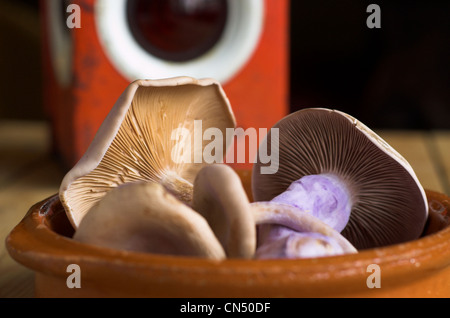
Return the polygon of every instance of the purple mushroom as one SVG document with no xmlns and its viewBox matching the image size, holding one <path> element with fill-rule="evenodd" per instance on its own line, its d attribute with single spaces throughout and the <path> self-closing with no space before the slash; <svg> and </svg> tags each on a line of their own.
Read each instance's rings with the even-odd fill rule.
<svg viewBox="0 0 450 318">
<path fill-rule="evenodd" d="M 356 248 L 345 238 L 337 231 L 311 214 L 291 205 L 282 203 L 272 202 L 252 202 L 251 206 L 255 222 L 258 228 L 258 246 L 255 253 L 255 258 L 259 259 L 282 258 L 312 258 L 329 256 L 353 253 L 357 252 Z"/>
<path fill-rule="evenodd" d="M 264 174 L 261 168 L 269 165 L 258 160 L 253 167 L 252 188 L 254 201 L 262 201 L 289 204 L 318 218 L 339 232 L 358 249 L 364 249 L 399 243 L 418 238 L 424 229 L 428 214 L 428 205 L 424 190 L 409 163 L 398 153 L 370 129 L 351 116 L 339 111 L 321 108 L 308 108 L 291 114 L 279 121 L 273 128 L 278 128 L 279 138 L 276 146 L 272 147 L 270 131 L 266 137 L 268 151 L 279 149 L 278 171 L 271 174 Z"/>
<path fill-rule="evenodd" d="M 280 226 L 273 230 L 273 235 L 271 235 L 269 240 L 266 241 L 257 248 L 255 255 L 255 259 L 269 259 L 292 258 L 313 258 L 338 255 L 345 254 L 344 249 L 331 237 L 315 232 L 297 232 L 284 227 Z M 277 232 L 281 230 L 282 234 Z"/>
<path fill-rule="evenodd" d="M 349 219 L 352 207 L 350 194 L 343 182 L 333 174 L 322 174 L 318 175 L 307 175 L 291 183 L 288 189 L 271 200 L 272 202 L 285 203 L 299 208 L 313 215 L 340 232 L 345 228 Z"/>
</svg>

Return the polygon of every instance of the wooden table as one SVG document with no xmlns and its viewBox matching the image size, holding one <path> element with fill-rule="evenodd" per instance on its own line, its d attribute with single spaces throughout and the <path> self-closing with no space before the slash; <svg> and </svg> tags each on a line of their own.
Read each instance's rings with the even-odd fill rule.
<svg viewBox="0 0 450 318">
<path fill-rule="evenodd" d="M 49 153 L 50 145 L 50 133 L 48 125 L 44 122 L 22 122 L 0 121 L 0 238 L 3 242 L 12 228 L 18 223 L 33 204 L 57 193 L 61 181 L 65 173 L 63 169 Z M 450 131 L 376 131 L 389 143 L 410 162 L 424 188 L 450 194 Z M 23 297 L 33 297 L 33 272 L 14 261 L 7 253 L 4 242 L 0 247 L 0 297 L 18 298 Z"/>
</svg>

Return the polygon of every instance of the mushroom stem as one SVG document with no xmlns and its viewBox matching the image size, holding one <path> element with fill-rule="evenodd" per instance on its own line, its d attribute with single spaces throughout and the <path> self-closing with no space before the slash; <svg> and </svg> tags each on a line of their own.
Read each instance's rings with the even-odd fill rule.
<svg viewBox="0 0 450 318">
<path fill-rule="evenodd" d="M 350 216 L 352 206 L 351 197 L 351 193 L 348 186 L 337 174 L 325 173 L 326 174 L 308 175 L 303 177 L 291 183 L 288 189 L 271 200 L 273 202 L 288 204 L 298 208 L 311 214 L 330 226 L 340 233 L 346 226 Z"/>
<path fill-rule="evenodd" d="M 193 184 L 180 176 L 176 172 L 168 172 L 164 173 L 164 175 L 161 179 L 161 183 L 167 191 L 173 195 L 179 200 L 187 205 L 191 205 L 192 200 L 193 196 Z"/>
<path fill-rule="evenodd" d="M 357 253 L 356 248 L 344 237 L 334 229 L 311 214 L 298 208 L 288 204 L 273 202 L 253 202 L 251 205 L 256 224 L 258 227 L 258 240 L 255 258 L 295 258 L 318 257 L 345 254 L 348 253 Z"/>
<path fill-rule="evenodd" d="M 205 218 L 221 244 L 225 250 L 228 258 L 253 258 L 256 247 L 256 229 L 250 202 L 244 189 L 241 181 L 238 175 L 231 167 L 224 164 L 214 164 L 202 168 L 197 175 L 194 181 L 194 190 L 192 208 Z"/>
<path fill-rule="evenodd" d="M 271 225 L 270 235 L 257 249 L 255 255 L 256 259 L 302 258 L 323 257 L 328 256 L 339 255 L 347 253 L 334 238 L 317 232 L 298 232 L 286 227 L 277 225 Z"/>
</svg>

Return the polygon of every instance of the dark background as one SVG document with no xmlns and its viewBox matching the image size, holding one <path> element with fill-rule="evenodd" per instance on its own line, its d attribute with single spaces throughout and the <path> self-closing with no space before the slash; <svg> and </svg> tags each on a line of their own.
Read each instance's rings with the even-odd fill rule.
<svg viewBox="0 0 450 318">
<path fill-rule="evenodd" d="M 291 4 L 291 102 L 293 109 L 320 106 L 335 107 L 348 112 L 370 126 L 386 128 L 430 129 L 435 128 L 450 128 L 450 78 L 449 74 L 450 48 L 450 1 L 356 1 L 352 0 L 330 1 L 299 1 L 293 0 Z M 379 4 L 381 11 L 381 29 L 368 29 L 365 21 L 370 14 L 365 12 L 369 3 Z"/>
<path fill-rule="evenodd" d="M 336 108 L 347 112 L 373 128 L 416 129 L 450 129 L 450 96 L 449 85 L 450 29 L 449 25 L 450 11 L 450 1 L 372 1 L 381 7 L 381 29 L 369 29 L 366 25 L 367 14 L 366 9 L 371 2 L 356 0 L 327 1 L 323 0 L 309 1 L 291 0 L 290 21 L 291 54 L 290 59 L 290 105 L 292 111 L 307 107 L 323 107 Z M 41 82 L 42 77 L 38 7 L 38 0 L 0 0 L 0 68 L 1 72 L 0 95 L 2 99 L 0 106 L 0 119 L 46 119 L 43 112 Z"/>
</svg>

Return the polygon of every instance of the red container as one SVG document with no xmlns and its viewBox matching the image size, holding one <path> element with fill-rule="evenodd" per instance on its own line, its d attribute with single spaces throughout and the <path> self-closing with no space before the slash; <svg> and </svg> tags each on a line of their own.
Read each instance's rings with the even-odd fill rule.
<svg viewBox="0 0 450 318">
<path fill-rule="evenodd" d="M 221 35 L 215 37 L 206 51 L 179 61 L 164 58 L 144 48 L 143 42 L 163 40 L 159 47 L 180 42 L 175 33 L 185 32 L 186 36 L 194 29 L 195 19 L 188 15 L 198 9 L 187 6 L 178 15 L 168 14 L 167 22 L 174 20 L 174 34 L 165 35 L 166 21 L 161 18 L 153 24 L 139 24 L 139 15 L 160 16 L 151 10 L 158 10 L 144 3 L 152 1 L 126 0 L 115 1 L 99 0 L 79 0 L 71 2 L 80 6 L 79 16 L 81 28 L 69 29 L 66 23 L 69 14 L 73 19 L 75 11 L 64 14 L 67 9 L 63 1 L 41 0 L 45 78 L 45 104 L 48 115 L 52 122 L 55 149 L 68 166 L 72 166 L 83 155 L 99 127 L 120 94 L 135 79 L 153 79 L 178 76 L 211 77 L 220 81 L 230 101 L 236 116 L 238 127 L 246 128 L 269 128 L 288 113 L 288 0 L 224 0 L 215 2 L 227 6 L 226 14 L 217 6 L 212 27 L 221 30 Z M 157 30 L 142 40 L 132 28 L 143 31 Z M 179 3 L 185 5 L 190 2 L 180 0 Z M 210 22 L 208 16 L 199 17 Z M 159 29 L 154 27 L 159 24 Z"/>
</svg>

